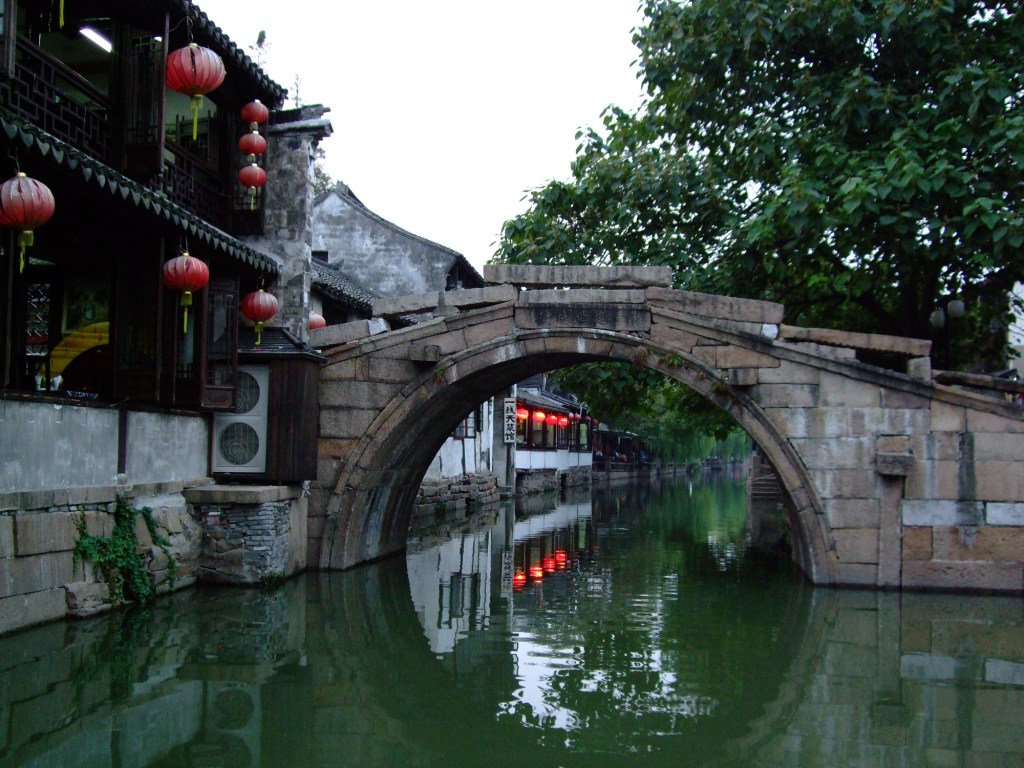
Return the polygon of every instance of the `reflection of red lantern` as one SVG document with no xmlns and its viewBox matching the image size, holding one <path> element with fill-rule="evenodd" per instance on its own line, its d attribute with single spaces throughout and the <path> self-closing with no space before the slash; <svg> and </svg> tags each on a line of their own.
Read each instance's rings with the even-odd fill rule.
<svg viewBox="0 0 1024 768">
<path fill-rule="evenodd" d="M 192 140 L 196 141 L 197 133 L 198 114 L 202 104 L 202 96 L 222 85 L 226 74 L 224 64 L 220 57 L 211 50 L 191 42 L 187 47 L 176 50 L 168 54 L 166 65 L 166 82 L 168 87 L 191 97 L 193 120 Z"/>
<path fill-rule="evenodd" d="M 520 408 L 516 410 L 516 416 L 517 420 L 525 420 L 529 418 L 529 411 L 524 408 Z"/>
<path fill-rule="evenodd" d="M 554 554 L 555 561 L 560 567 L 564 567 L 567 562 L 567 554 L 565 550 L 556 550 Z"/>
<path fill-rule="evenodd" d="M 241 113 L 242 118 L 250 124 L 250 129 L 255 131 L 257 125 L 264 122 L 268 119 L 269 113 L 268 108 L 257 99 L 243 106 Z"/>
<path fill-rule="evenodd" d="M 535 411 L 533 414 L 533 421 L 539 424 L 543 424 L 546 418 L 546 414 L 542 411 Z"/>
<path fill-rule="evenodd" d="M 544 572 L 549 574 L 554 573 L 556 569 L 555 558 L 552 556 L 547 556 L 543 558 L 543 568 Z"/>
<path fill-rule="evenodd" d="M 537 564 L 530 567 L 530 577 L 535 580 L 542 580 L 544 575 L 544 571 L 541 565 Z"/>
<path fill-rule="evenodd" d="M 263 186 L 266 182 L 267 176 L 266 172 L 253 161 L 239 170 L 238 177 L 243 186 L 247 187 L 250 200 L 250 211 L 254 206 L 256 189 Z"/>
<path fill-rule="evenodd" d="M 55 201 L 52 193 L 46 185 L 20 172 L 15 176 L 0 185 L 0 225 L 19 231 L 20 272 L 24 270 L 25 254 L 26 248 L 34 244 L 34 230 L 49 220 L 54 213 Z"/>
<path fill-rule="evenodd" d="M 513 587 L 516 589 L 520 589 L 526 584 L 527 580 L 525 572 L 521 569 L 517 569 L 513 576 Z"/>
<path fill-rule="evenodd" d="M 278 301 L 274 296 L 261 289 L 245 296 L 242 301 L 241 309 L 244 316 L 255 323 L 255 329 L 257 336 L 255 344 L 260 346 L 263 323 L 274 317 L 278 308 Z"/>
<path fill-rule="evenodd" d="M 309 321 L 309 330 L 315 330 L 321 328 L 326 327 L 327 323 L 325 318 L 321 314 L 311 311 Z"/>
<path fill-rule="evenodd" d="M 192 257 L 186 251 L 167 262 L 163 265 L 163 280 L 166 286 L 181 293 L 180 305 L 183 309 L 183 333 L 187 333 L 188 325 L 188 309 L 193 304 L 192 293 L 201 289 L 206 286 L 209 280 L 209 270 L 207 265 L 199 259 Z"/>
</svg>

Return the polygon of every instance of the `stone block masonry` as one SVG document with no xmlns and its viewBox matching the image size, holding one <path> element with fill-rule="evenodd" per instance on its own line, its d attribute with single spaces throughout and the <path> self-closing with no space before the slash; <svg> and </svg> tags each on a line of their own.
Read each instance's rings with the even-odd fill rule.
<svg viewBox="0 0 1024 768">
<path fill-rule="evenodd" d="M 790 502 L 795 561 L 815 584 L 1024 592 L 1024 554 L 1017 531 L 1024 526 L 1024 410 L 1004 399 L 933 380 L 926 358 L 928 342 L 782 325 L 784 308 L 778 304 L 671 290 L 670 276 L 650 272 L 504 267 L 485 270 L 487 282 L 506 281 L 519 289 L 512 302 L 507 291 L 467 295 L 460 312 L 458 298 L 448 296 L 430 321 L 327 350 L 321 381 L 320 473 L 311 499 L 310 562 L 327 569 L 347 568 L 403 549 L 405 532 L 387 522 L 406 513 L 416 467 L 429 460 L 428 449 L 441 437 L 437 413 L 490 395 L 489 385 L 509 385 L 534 373 L 580 362 L 615 360 L 655 370 L 687 386 L 730 414 L 764 452 Z M 567 485 L 556 469 L 517 473 L 517 493 Z M 887 367 L 863 361 L 880 357 L 883 352 Z M 499 302 L 480 309 L 469 309 L 483 300 Z"/>
<path fill-rule="evenodd" d="M 113 529 L 113 510 L 116 503 L 116 488 L 73 489 L 50 493 L 22 494 L 21 499 L 47 504 L 36 508 L 21 506 L 0 512 L 0 634 L 65 617 L 83 617 L 111 608 L 109 592 L 92 563 L 84 562 L 75 565 L 73 551 L 79 536 L 79 524 L 84 521 L 88 534 L 109 537 Z M 168 543 L 166 550 L 154 544 L 145 525 L 139 521 L 137 533 L 144 560 L 160 593 L 195 583 L 200 539 L 199 525 L 192 519 L 178 483 L 120 489 L 136 510 L 145 507 L 151 509 L 157 531 Z M 171 578 L 170 558 L 175 561 L 173 582 Z"/>
<path fill-rule="evenodd" d="M 499 501 L 500 497 L 497 478 L 489 473 L 475 473 L 455 477 L 423 481 L 418 492 L 413 515 L 414 519 L 459 509 L 474 510 Z"/>
<path fill-rule="evenodd" d="M 290 501 L 277 501 L 260 504 L 214 505 L 203 506 L 201 511 L 204 527 L 202 552 L 199 561 L 199 570 L 203 581 L 243 584 L 253 584 L 285 578 L 288 571 L 287 545 L 290 534 L 289 515 Z"/>
<path fill-rule="evenodd" d="M 282 579 L 303 569 L 306 564 L 306 499 L 300 486 L 232 486 L 212 485 L 190 490 L 187 495 L 195 508 L 195 516 L 202 526 L 202 542 L 198 562 L 198 580 L 220 583 L 253 585 Z"/>
</svg>

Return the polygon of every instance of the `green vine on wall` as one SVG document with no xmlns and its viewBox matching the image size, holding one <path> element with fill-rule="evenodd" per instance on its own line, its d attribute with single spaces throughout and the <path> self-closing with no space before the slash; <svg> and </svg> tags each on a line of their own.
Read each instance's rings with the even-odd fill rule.
<svg viewBox="0 0 1024 768">
<path fill-rule="evenodd" d="M 73 560 L 75 568 L 81 561 L 90 561 L 103 576 L 109 588 L 111 601 L 115 604 L 133 600 L 142 603 L 150 602 L 155 593 L 154 577 L 149 571 L 136 534 L 136 516 L 142 517 L 155 545 L 161 549 L 168 560 L 169 581 L 173 585 L 176 572 L 176 562 L 169 552 L 169 542 L 158 531 L 151 509 L 144 507 L 137 510 L 130 505 L 126 498 L 118 496 L 113 514 L 114 525 L 110 538 L 88 534 L 84 514 L 78 521 L 78 537 L 73 552 Z"/>
</svg>

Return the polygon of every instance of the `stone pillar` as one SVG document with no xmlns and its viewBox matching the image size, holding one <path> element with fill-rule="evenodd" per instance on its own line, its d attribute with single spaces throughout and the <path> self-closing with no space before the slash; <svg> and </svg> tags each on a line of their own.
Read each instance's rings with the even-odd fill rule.
<svg viewBox="0 0 1024 768">
<path fill-rule="evenodd" d="M 273 324 L 282 326 L 302 341 L 308 341 L 309 304 L 311 283 L 313 176 L 315 152 L 319 142 L 332 133 L 331 123 L 323 115 L 330 110 L 320 105 L 308 105 L 297 109 L 276 111 L 271 114 L 268 129 L 267 175 L 264 236 L 253 240 L 252 245 L 275 256 L 281 266 L 277 284 L 266 288 L 272 289 L 279 301 L 279 310 Z"/>
<path fill-rule="evenodd" d="M 902 526 L 901 517 L 906 478 L 914 468 L 915 458 L 910 449 L 910 437 L 905 435 L 883 435 L 876 438 L 876 470 L 882 476 L 878 538 L 878 568 L 876 586 L 882 589 L 899 589 L 902 583 Z"/>
</svg>

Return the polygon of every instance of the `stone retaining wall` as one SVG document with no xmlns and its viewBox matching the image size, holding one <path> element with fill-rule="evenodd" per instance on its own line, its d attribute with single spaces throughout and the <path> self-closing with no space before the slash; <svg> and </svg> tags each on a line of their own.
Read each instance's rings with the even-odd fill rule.
<svg viewBox="0 0 1024 768">
<path fill-rule="evenodd" d="M 568 487 L 588 487 L 592 481 L 591 466 L 577 466 L 564 469 L 544 469 L 522 470 L 516 472 L 516 495 L 529 495 L 559 490 Z"/>
<path fill-rule="evenodd" d="M 558 490 L 559 486 L 558 470 L 552 469 L 548 470 L 516 471 L 516 495 L 529 495 Z"/>
<path fill-rule="evenodd" d="M 109 537 L 112 531 L 116 494 L 113 488 L 90 488 L 31 494 L 34 501 L 49 502 L 48 506 L 0 511 L 0 634 L 67 616 L 87 616 L 110 608 L 109 592 L 90 562 L 74 564 L 73 550 L 79 537 L 78 525 L 84 519 L 88 534 Z M 191 586 L 195 581 L 201 536 L 198 523 L 191 517 L 179 484 L 121 490 L 135 509 L 150 508 L 159 534 L 169 542 L 166 550 L 154 544 L 142 516 L 136 520 L 136 535 L 146 563 L 160 592 Z M 175 559 L 175 577 L 170 579 L 169 558 Z"/>
<path fill-rule="evenodd" d="M 420 517 L 462 509 L 472 510 L 500 500 L 500 494 L 497 477 L 489 473 L 476 473 L 435 480 L 424 480 L 420 486 L 413 513 L 414 520 Z"/>
<path fill-rule="evenodd" d="M 240 486 L 212 485 L 189 490 L 186 495 L 195 508 L 195 513 L 203 528 L 203 539 L 198 563 L 200 580 L 223 583 L 244 584 L 257 584 L 284 578 L 304 569 L 306 561 L 306 498 L 300 486 Z"/>
</svg>

